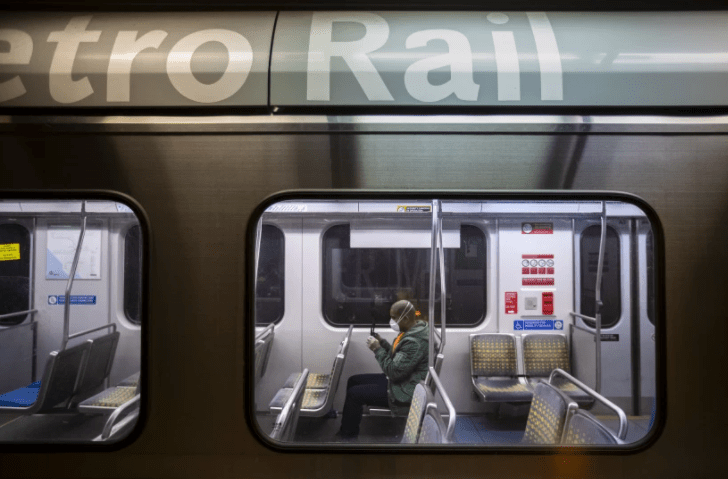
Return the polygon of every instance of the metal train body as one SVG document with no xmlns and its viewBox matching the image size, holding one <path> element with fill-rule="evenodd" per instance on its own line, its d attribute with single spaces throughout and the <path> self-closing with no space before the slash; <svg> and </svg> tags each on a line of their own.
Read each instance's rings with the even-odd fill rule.
<svg viewBox="0 0 728 479">
<path fill-rule="evenodd" d="M 141 357 L 117 356 L 112 382 L 141 365 L 143 421 L 122 448 L 3 443 L 0 475 L 42 477 L 232 476 L 237 477 L 423 477 L 644 477 L 721 476 L 726 470 L 723 454 L 726 325 L 724 307 L 728 190 L 728 119 L 722 114 L 725 103 L 724 39 L 717 34 L 725 13 L 658 14 L 665 29 L 679 31 L 689 24 L 696 35 L 687 46 L 664 42 L 649 14 L 614 14 L 611 26 L 590 15 L 548 13 L 562 58 L 564 103 L 541 98 L 543 64 L 532 21 L 524 14 L 511 14 L 511 36 L 486 34 L 492 53 L 478 50 L 476 37 L 470 38 L 474 61 L 492 62 L 473 78 L 482 86 L 476 102 L 454 94 L 424 106 L 407 88 L 399 61 L 422 59 L 396 53 L 414 33 L 433 28 L 435 15 L 380 12 L 358 16 L 360 22 L 386 20 L 390 30 L 380 55 L 371 57 L 393 100 L 371 100 L 377 87 L 362 87 L 346 60 L 333 59 L 331 101 L 307 97 L 307 56 L 297 39 L 309 37 L 312 12 L 265 12 L 228 15 L 258 29 L 247 37 L 253 57 L 246 74 L 252 82 L 228 97 L 210 90 L 213 105 L 194 102 L 194 85 L 169 79 L 165 61 L 185 36 L 223 21 L 224 14 L 185 14 L 178 17 L 179 32 L 165 14 L 97 14 L 83 28 L 101 32 L 99 44 L 81 44 L 77 64 L 94 92 L 72 103 L 60 103 L 48 85 L 54 52 L 46 43 L 51 32 L 63 32 L 76 14 L 24 15 L 12 29 L 28 32 L 37 54 L 1 80 L 19 79 L 28 93 L 1 104 L 2 199 L 33 196 L 46 200 L 60 191 L 90 200 L 99 189 L 129 195 L 140 207 L 139 221 L 148 226 L 148 276 L 143 291 L 149 306 L 140 330 L 118 317 L 119 276 L 110 275 L 93 294 L 109 308 L 98 321 L 115 321 L 129 344 L 139 344 Z M 650 415 L 656 397 L 655 427 L 636 450 L 577 453 L 565 448 L 517 449 L 479 448 L 465 453 L 402 451 L 388 445 L 353 455 L 351 446 L 318 445 L 292 452 L 274 448 L 259 431 L 268 403 L 289 373 L 305 368 L 327 372 L 345 329 L 323 321 L 323 238 L 333 225 L 359 221 L 361 214 L 265 213 L 260 205 L 270 195 L 292 189 L 286 201 L 311 200 L 303 190 L 316 190 L 321 202 L 398 202 L 443 196 L 446 202 L 466 190 L 472 202 L 506 201 L 497 194 L 508 191 L 510 200 L 527 200 L 530 193 L 569 201 L 569 192 L 587 192 L 596 203 L 614 191 L 636 196 L 657 214 L 661 228 L 641 214 L 613 213 L 607 220 L 619 243 L 618 258 L 610 257 L 610 268 L 619 263 L 621 313 L 618 323 L 602 332 L 619 340 L 603 342 L 603 393 L 631 415 Z M 467 338 L 475 332 L 514 332 L 515 323 L 505 312 L 504 284 L 520 275 L 503 263 L 532 251 L 506 249 L 502 236 L 530 221 L 551 223 L 564 237 L 559 254 L 570 259 L 554 300 L 555 307 L 581 310 L 581 252 L 583 231 L 600 221 L 594 216 L 518 213 L 485 214 L 483 210 L 450 216 L 455 223 L 475 226 L 485 239 L 487 268 L 484 319 L 472 327 L 451 327 L 441 377 L 456 410 L 470 415 L 485 411 L 472 397 Z M 258 215 L 281 232 L 285 243 L 285 303 L 264 377 L 256 388 L 253 379 L 252 261 Z M 107 90 L 109 57 L 120 32 L 158 28 L 170 34 L 168 43 L 139 54 L 141 76 L 132 71 L 129 101 L 120 112 Z M 354 327 L 347 361 L 334 403 L 341 410 L 347 376 L 377 369 L 364 343 L 372 317 Z M 104 265 L 118 261 L 120 237 L 128 224 L 110 217 L 103 219 Z M 507 88 L 509 39 L 514 39 L 521 63 L 520 100 Z M 24 220 L 34 236 L 37 274 L 47 220 Z M 477 35 L 476 21 L 457 14 L 444 20 L 448 29 L 462 21 L 467 35 Z M 581 43 L 585 50 L 602 45 L 615 70 L 577 48 Z M 51 292 L 45 279 L 34 273 L 35 304 Z M 654 318 L 649 311 L 650 268 L 656 269 Z M 395 213 L 364 215 L 368 221 L 399 221 Z M 405 214 L 415 230 L 428 221 L 414 212 Z M 57 311 L 43 305 L 47 322 L 57 325 Z M 591 366 L 582 361 L 576 374 L 588 380 Z M 496 14 L 482 24 L 500 28 L 504 19 Z M 221 69 L 217 50 L 210 48 L 212 70 Z M 332 42 L 357 41 L 350 31 Z M 628 107 L 621 115 L 598 106 Z M 225 76 L 219 72 L 205 80 L 209 85 Z M 591 35 L 597 26 L 604 27 L 605 36 Z M 695 108 L 690 115 L 670 107 Z M 383 308 L 389 294 L 373 302 Z M 148 22 L 132 28 L 134 17 Z"/>
</svg>

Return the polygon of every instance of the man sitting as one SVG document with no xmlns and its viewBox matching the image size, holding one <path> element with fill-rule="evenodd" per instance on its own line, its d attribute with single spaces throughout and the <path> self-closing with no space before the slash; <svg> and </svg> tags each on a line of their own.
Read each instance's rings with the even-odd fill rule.
<svg viewBox="0 0 728 479">
<path fill-rule="evenodd" d="M 367 339 L 367 344 L 374 354 L 384 374 L 363 374 L 351 376 L 348 381 L 346 399 L 343 411 L 341 428 L 337 434 L 338 438 L 348 441 L 355 439 L 359 433 L 363 405 L 388 407 L 397 415 L 407 415 L 416 384 L 426 378 L 428 367 L 429 330 L 426 322 L 417 320 L 414 306 L 408 300 L 402 300 L 393 304 L 390 310 L 390 327 L 399 334 L 391 345 L 377 334 Z"/>
</svg>

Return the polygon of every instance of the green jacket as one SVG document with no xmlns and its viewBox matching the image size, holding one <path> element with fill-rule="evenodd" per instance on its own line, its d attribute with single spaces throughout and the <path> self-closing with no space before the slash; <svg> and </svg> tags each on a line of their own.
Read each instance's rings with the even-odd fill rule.
<svg viewBox="0 0 728 479">
<path fill-rule="evenodd" d="M 375 357 L 388 379 L 388 397 L 390 409 L 397 415 L 407 415 L 415 388 L 418 382 L 425 380 L 428 370 L 429 336 L 429 329 L 427 323 L 418 320 L 413 327 L 406 332 L 398 344 L 393 355 L 390 343 L 383 339 L 379 342 L 382 347 L 375 351 Z"/>
</svg>

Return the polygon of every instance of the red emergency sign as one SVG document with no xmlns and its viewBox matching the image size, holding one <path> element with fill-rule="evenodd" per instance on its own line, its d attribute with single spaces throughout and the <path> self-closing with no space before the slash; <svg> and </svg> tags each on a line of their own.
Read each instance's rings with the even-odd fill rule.
<svg viewBox="0 0 728 479">
<path fill-rule="evenodd" d="M 505 292 L 505 314 L 517 314 L 517 307 L 518 303 L 517 296 L 517 292 Z"/>
</svg>

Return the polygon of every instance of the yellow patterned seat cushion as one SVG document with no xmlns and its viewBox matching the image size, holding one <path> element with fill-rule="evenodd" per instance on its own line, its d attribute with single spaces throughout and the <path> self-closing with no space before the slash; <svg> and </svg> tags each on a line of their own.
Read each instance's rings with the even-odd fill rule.
<svg viewBox="0 0 728 479">
<path fill-rule="evenodd" d="M 327 374 L 309 373 L 306 385 L 306 389 L 324 389 L 329 387 L 331 375 Z M 287 379 L 282 388 L 293 388 L 296 382 L 300 377 L 302 373 L 292 373 Z"/>
<path fill-rule="evenodd" d="M 564 444 L 591 445 L 598 445 L 619 444 L 617 438 L 611 433 L 595 418 L 586 412 L 579 410 L 571 419 L 565 431 Z"/>
<path fill-rule="evenodd" d="M 567 409 L 567 404 L 560 394 L 550 386 L 544 383 L 539 383 L 536 387 L 533 398 L 522 443 L 527 444 L 558 444 L 561 438 L 561 434 Z"/>
<path fill-rule="evenodd" d="M 327 390 L 323 389 L 305 389 L 302 401 L 301 410 L 316 410 L 321 408 L 325 404 Z M 292 388 L 281 388 L 274 397 L 269 406 L 273 411 L 277 412 L 281 410 L 290 396 L 293 390 Z"/>
<path fill-rule="evenodd" d="M 594 402 L 594 398 L 580 389 L 572 383 L 560 377 L 555 377 L 554 380 L 553 385 L 563 392 L 581 407 L 590 407 Z M 535 387 L 540 378 L 529 378 L 530 384 Z"/>
<path fill-rule="evenodd" d="M 408 414 L 402 441 L 402 443 L 412 444 L 416 443 L 417 438 L 424 415 L 428 399 L 427 391 L 423 383 L 419 383 L 416 387 L 414 391 L 412 400 Z"/>
<path fill-rule="evenodd" d="M 548 377 L 554 369 L 558 368 L 562 369 L 568 373 L 570 370 L 569 351 L 565 336 L 558 334 L 531 334 L 523 338 L 523 347 L 525 375 L 528 376 Z"/>
<path fill-rule="evenodd" d="M 98 397 L 91 403 L 85 405 L 89 406 L 111 408 L 116 408 L 130 400 L 136 395 L 136 387 L 116 387 L 106 391 L 106 392 Z"/>
<path fill-rule="evenodd" d="M 512 336 L 500 334 L 483 334 L 471 336 L 471 351 L 472 373 L 476 376 L 515 376 L 517 372 L 516 367 L 516 354 L 514 338 Z"/>
</svg>

